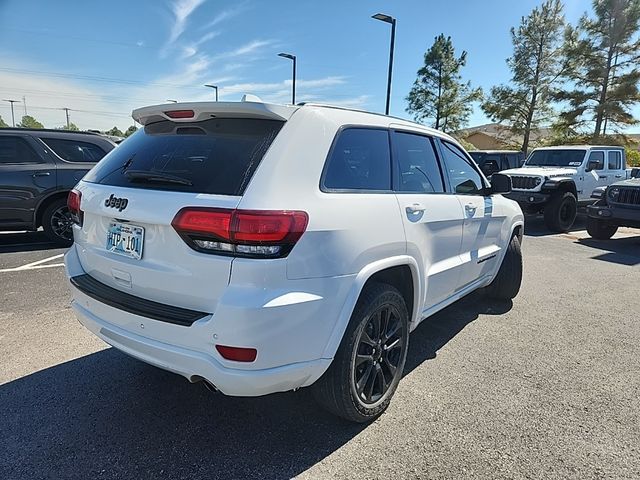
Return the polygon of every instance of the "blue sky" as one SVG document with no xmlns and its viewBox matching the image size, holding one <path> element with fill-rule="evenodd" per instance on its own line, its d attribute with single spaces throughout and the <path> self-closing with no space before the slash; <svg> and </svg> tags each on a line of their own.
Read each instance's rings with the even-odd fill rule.
<svg viewBox="0 0 640 480">
<path fill-rule="evenodd" d="M 213 91 L 202 86 L 206 82 L 220 85 L 220 100 L 239 100 L 243 93 L 253 93 L 268 101 L 287 102 L 290 98 L 291 62 L 276 56 L 282 50 L 298 55 L 297 101 L 315 101 L 340 104 L 376 111 L 384 110 L 390 26 L 369 17 L 380 11 L 398 18 L 391 114 L 407 118 L 405 98 L 433 38 L 440 33 L 451 35 L 457 50 L 468 50 L 468 63 L 462 75 L 487 91 L 493 85 L 510 80 L 505 60 L 511 53 L 509 30 L 541 0 L 367 1 L 255 1 L 190 0 L 90 1 L 0 0 L 0 99 L 26 99 L 27 111 L 51 128 L 65 123 L 63 107 L 71 108 L 71 120 L 83 129 L 131 126 L 130 112 L 134 108 L 175 99 L 186 102 L 213 99 Z M 591 5 L 588 0 L 565 0 L 565 13 L 568 21 L 574 22 Z M 469 124 L 476 125 L 488 121 L 477 107 Z M 10 112 L 7 102 L 0 102 L 0 114 L 9 124 Z M 23 114 L 24 105 L 16 104 L 17 117 Z"/>
</svg>

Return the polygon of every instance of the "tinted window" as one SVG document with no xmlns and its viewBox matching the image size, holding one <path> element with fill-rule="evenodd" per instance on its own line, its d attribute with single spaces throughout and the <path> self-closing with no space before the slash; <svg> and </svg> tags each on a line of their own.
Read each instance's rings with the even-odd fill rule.
<svg viewBox="0 0 640 480">
<path fill-rule="evenodd" d="M 399 171 L 397 190 L 404 192 L 422 192 L 427 193 L 444 192 L 441 174 L 432 140 L 425 136 L 397 132 L 393 134 L 394 154 L 398 165 Z"/>
<path fill-rule="evenodd" d="M 471 165 L 467 159 L 466 155 L 456 146 L 447 142 L 442 142 L 443 149 L 444 161 L 448 174 L 449 183 L 451 191 L 460 194 L 480 194 L 483 190 L 483 183 L 480 175 Z"/>
<path fill-rule="evenodd" d="M 617 170 L 622 169 L 622 156 L 620 151 L 609 151 L 608 154 L 608 169 L 611 170 Z"/>
<path fill-rule="evenodd" d="M 35 163 L 42 163 L 41 159 L 31 147 L 26 140 L 18 137 L 8 136 L 0 136 L 0 164 L 12 164 Z"/>
<path fill-rule="evenodd" d="M 592 151 L 589 156 L 588 160 L 589 162 L 593 161 L 597 161 L 599 163 L 598 164 L 595 168 L 595 170 L 600 170 L 604 169 L 604 152 L 600 151 Z"/>
<path fill-rule="evenodd" d="M 391 190 L 391 176 L 390 172 L 391 166 L 388 134 L 387 130 L 358 128 L 351 128 L 341 131 L 334 145 L 327 164 L 323 187 L 330 189 L 365 190 Z"/>
<path fill-rule="evenodd" d="M 97 162 L 105 156 L 106 152 L 96 145 L 90 143 L 79 141 L 66 139 L 52 138 L 41 138 L 58 156 L 64 160 L 72 162 Z"/>
<path fill-rule="evenodd" d="M 110 185 L 162 190 L 182 191 L 228 195 L 241 195 L 270 145 L 283 125 L 281 121 L 255 119 L 221 118 L 191 123 L 176 123 L 169 121 L 162 121 L 145 126 L 112 151 L 84 177 L 85 181 Z"/>
<path fill-rule="evenodd" d="M 585 154 L 585 150 L 572 150 L 564 149 L 550 150 L 534 150 L 529 156 L 525 165 L 532 166 L 579 166 L 582 164 Z"/>
</svg>

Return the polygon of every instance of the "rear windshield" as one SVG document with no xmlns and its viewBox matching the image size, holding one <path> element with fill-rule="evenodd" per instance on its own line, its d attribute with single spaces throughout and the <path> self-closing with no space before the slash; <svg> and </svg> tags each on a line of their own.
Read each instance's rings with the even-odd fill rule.
<svg viewBox="0 0 640 480">
<path fill-rule="evenodd" d="M 560 149 L 556 150 L 534 150 L 529 156 L 526 162 L 526 166 L 560 166 L 565 167 L 576 166 L 580 166 L 585 156 L 585 150 L 577 150 Z"/>
<path fill-rule="evenodd" d="M 163 121 L 145 126 L 112 151 L 85 176 L 84 181 L 101 184 L 117 186 L 226 195 L 241 195 L 267 150 L 284 123 L 276 120 L 224 118 L 218 118 L 194 123 L 178 123 Z"/>
</svg>

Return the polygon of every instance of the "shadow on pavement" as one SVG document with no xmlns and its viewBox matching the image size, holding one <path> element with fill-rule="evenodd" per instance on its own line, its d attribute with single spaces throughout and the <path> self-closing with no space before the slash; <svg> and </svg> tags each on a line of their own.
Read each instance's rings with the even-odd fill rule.
<svg viewBox="0 0 640 480">
<path fill-rule="evenodd" d="M 43 232 L 40 231 L 36 232 L 12 232 L 0 234 L 0 253 L 5 253 L 26 252 L 50 250 L 63 248 L 50 241 Z"/>
<path fill-rule="evenodd" d="M 313 401 L 308 389 L 258 398 L 233 398 L 211 393 L 199 385 L 191 385 L 183 378 L 147 365 L 110 348 L 35 373 L 0 386 L 0 404 L 2 408 L 0 446 L 0 478 L 14 479 L 49 478 L 262 478 L 289 478 L 306 470 L 339 448 L 367 427 L 348 423 L 320 410 Z M 481 295 L 472 295 L 424 322 L 412 335 L 406 371 L 412 370 L 427 360 L 435 358 L 438 350 L 481 314 L 501 314 L 511 309 L 511 302 L 496 307 L 484 300 Z"/>
<path fill-rule="evenodd" d="M 615 263 L 628 266 L 640 265 L 640 237 L 632 237 L 616 238 L 608 240 L 598 240 L 591 238 L 580 239 L 576 243 L 600 250 L 603 250 L 607 253 L 601 253 L 590 258 Z"/>
<path fill-rule="evenodd" d="M 481 315 L 501 315 L 510 311 L 513 306 L 513 301 L 498 301 L 489 299 L 480 292 L 475 292 L 423 321 L 411 335 L 409 351 L 405 367 L 405 375 L 411 372 L 426 360 L 436 358 L 437 351 L 444 346 L 467 326 Z"/>
<path fill-rule="evenodd" d="M 543 215 L 533 215 L 527 214 L 525 217 L 525 235 L 536 237 L 548 236 L 557 234 L 559 232 L 554 232 L 548 229 L 544 221 Z M 574 223 L 568 233 L 586 230 L 586 213 L 581 210 L 578 214 Z"/>
</svg>

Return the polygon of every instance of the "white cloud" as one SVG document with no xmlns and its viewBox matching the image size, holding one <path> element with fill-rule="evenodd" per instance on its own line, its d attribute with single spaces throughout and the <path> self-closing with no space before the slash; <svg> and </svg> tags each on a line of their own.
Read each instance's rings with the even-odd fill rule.
<svg viewBox="0 0 640 480">
<path fill-rule="evenodd" d="M 236 49 L 226 53 L 224 53 L 217 57 L 233 57 L 245 55 L 253 53 L 261 48 L 270 45 L 272 45 L 276 42 L 273 40 L 254 40 Z"/>
<path fill-rule="evenodd" d="M 195 10 L 199 6 L 205 1 L 203 0 L 174 0 L 171 6 L 171 9 L 174 16 L 174 20 L 167 43 L 169 45 L 173 44 L 181 35 L 184 31 L 189 17 Z"/>
<path fill-rule="evenodd" d="M 245 10 L 246 10 L 246 1 L 238 6 L 234 7 L 224 10 L 219 13 L 208 23 L 201 27 L 201 31 L 215 26 L 226 20 L 232 18 Z"/>
</svg>

